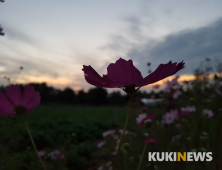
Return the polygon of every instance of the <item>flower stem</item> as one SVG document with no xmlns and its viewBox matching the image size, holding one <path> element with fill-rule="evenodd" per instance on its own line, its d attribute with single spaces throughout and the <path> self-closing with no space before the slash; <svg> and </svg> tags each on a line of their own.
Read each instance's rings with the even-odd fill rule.
<svg viewBox="0 0 222 170">
<path fill-rule="evenodd" d="M 120 149 L 124 138 L 125 133 L 128 123 L 130 111 L 131 101 L 131 95 L 129 95 L 129 103 L 127 116 L 124 127 L 123 133 L 122 133 L 120 141 L 117 152 L 114 162 L 114 168 L 113 169 L 115 170 L 115 166 L 118 158 Z"/>
<path fill-rule="evenodd" d="M 38 157 L 41 163 L 44 170 L 46 170 L 46 168 L 43 162 L 42 161 L 42 160 L 38 154 L 38 152 L 35 144 L 33 139 L 29 128 L 25 120 L 24 116 L 22 116 L 23 118 L 23 120 L 29 135 L 33 146 Z"/>
<path fill-rule="evenodd" d="M 147 146 L 147 142 L 146 142 L 143 149 L 142 155 L 140 159 L 139 166 L 138 164 L 137 170 L 139 170 L 142 162 L 145 151 Z"/>
</svg>

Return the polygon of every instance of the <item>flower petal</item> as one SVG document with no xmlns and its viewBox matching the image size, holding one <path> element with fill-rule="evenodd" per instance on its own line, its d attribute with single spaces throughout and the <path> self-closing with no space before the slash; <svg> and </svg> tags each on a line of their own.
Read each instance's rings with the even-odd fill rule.
<svg viewBox="0 0 222 170">
<path fill-rule="evenodd" d="M 28 104 L 27 102 L 27 108 L 30 109 L 40 104 L 40 97 L 41 99 L 39 92 L 35 91 L 34 95 L 33 95 L 31 100 L 30 100 Z"/>
<path fill-rule="evenodd" d="M 127 61 L 121 58 L 120 59 L 115 62 L 117 63 L 114 63 L 110 64 L 107 68 L 107 78 L 111 80 L 112 81 L 117 84 L 121 84 L 122 86 L 135 85 L 135 81 L 142 80 L 142 78 L 141 74 L 133 65 L 132 59 Z"/>
<path fill-rule="evenodd" d="M 6 94 L 10 100 L 11 100 L 14 105 L 21 105 L 22 103 L 22 95 L 21 90 L 19 86 L 20 85 L 9 85 L 11 86 L 7 86 L 5 90 L 6 90 Z"/>
<path fill-rule="evenodd" d="M 16 114 L 13 112 L 14 106 L 5 94 L 0 91 L 0 115 L 5 116 L 11 115 L 12 114 Z"/>
<path fill-rule="evenodd" d="M 82 69 L 84 72 L 85 76 L 85 80 L 90 84 L 95 85 L 93 86 L 104 87 L 110 87 L 108 88 L 117 87 L 115 86 L 114 86 L 108 82 L 107 83 L 106 79 L 102 78 L 90 65 L 88 66 L 83 65 L 83 69 Z"/>
<path fill-rule="evenodd" d="M 22 104 L 25 106 L 29 105 L 27 104 L 31 102 L 35 94 L 35 90 L 33 86 L 29 85 L 25 85 L 23 93 Z"/>
<path fill-rule="evenodd" d="M 176 64 L 178 63 L 172 63 L 171 61 L 167 64 L 160 64 L 158 68 L 152 73 L 146 77 L 140 82 L 138 84 L 139 86 L 143 86 L 154 83 L 165 78 L 174 74 L 179 71 L 179 70 L 183 68 L 184 63 L 183 62 Z"/>
</svg>

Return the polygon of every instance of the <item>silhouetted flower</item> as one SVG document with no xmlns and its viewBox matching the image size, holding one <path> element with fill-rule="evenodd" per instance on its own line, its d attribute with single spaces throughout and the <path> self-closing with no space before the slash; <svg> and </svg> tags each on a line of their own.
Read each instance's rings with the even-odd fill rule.
<svg viewBox="0 0 222 170">
<path fill-rule="evenodd" d="M 9 85 L 11 86 L 7 86 L 5 90 L 6 93 L 4 95 L 4 93 L 0 91 L 0 115 L 5 116 L 16 114 L 18 114 L 20 115 L 28 113 L 32 111 L 32 108 L 40 104 L 40 96 L 39 92 L 35 91 L 34 87 L 30 85 L 27 85 L 25 86 L 23 91 L 22 92 L 19 86 L 20 85 Z"/>
<path fill-rule="evenodd" d="M 154 83 L 167 77 L 173 75 L 181 69 L 182 69 L 184 64 L 183 62 L 179 63 L 174 63 L 170 62 L 166 64 L 160 64 L 158 68 L 153 72 L 144 78 L 142 77 L 141 73 L 133 64 L 132 60 L 127 61 L 121 58 L 120 59 L 115 62 L 116 63 L 111 63 L 107 68 L 107 75 L 103 75 L 103 77 L 100 76 L 90 65 L 88 66 L 83 65 L 83 69 L 86 81 L 90 84 L 100 87 L 113 88 L 119 88 L 123 89 L 126 93 L 131 94 L 138 90 L 141 87 L 150 84 Z"/>
</svg>

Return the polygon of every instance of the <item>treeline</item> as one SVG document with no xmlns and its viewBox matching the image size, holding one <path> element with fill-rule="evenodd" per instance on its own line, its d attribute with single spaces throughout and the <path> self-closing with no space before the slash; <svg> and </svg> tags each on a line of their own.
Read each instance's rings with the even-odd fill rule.
<svg viewBox="0 0 222 170">
<path fill-rule="evenodd" d="M 70 88 L 68 87 L 63 90 L 57 89 L 54 88 L 49 86 L 45 83 L 40 83 L 42 84 L 36 83 L 29 83 L 34 86 L 36 90 L 40 92 L 41 98 L 41 103 L 54 103 L 69 104 L 90 105 L 124 105 L 126 104 L 128 100 L 128 96 L 124 94 L 124 95 L 119 92 L 120 91 L 115 91 L 111 93 L 108 93 L 106 89 L 98 87 L 92 88 L 87 92 L 86 92 L 82 90 L 78 91 L 74 91 Z M 134 101 L 140 102 L 139 98 L 150 98 L 154 96 L 158 98 L 158 94 L 138 91 L 132 96 L 132 101 L 136 102 Z M 4 87 L 0 87 L 2 88 L 0 89 L 4 91 Z M 23 87 L 23 85 L 20 86 Z"/>
</svg>

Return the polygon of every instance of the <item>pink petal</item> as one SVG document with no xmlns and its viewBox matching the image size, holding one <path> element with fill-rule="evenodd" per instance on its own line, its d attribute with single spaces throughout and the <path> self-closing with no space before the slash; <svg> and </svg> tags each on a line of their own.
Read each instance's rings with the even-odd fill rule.
<svg viewBox="0 0 222 170">
<path fill-rule="evenodd" d="M 108 80 L 109 79 L 118 84 L 120 84 L 123 86 L 131 85 L 135 85 L 135 83 L 142 80 L 142 77 L 140 71 L 133 66 L 133 64 L 132 60 L 129 60 L 127 61 L 121 58 L 120 59 L 115 62 L 117 63 L 111 63 L 107 68 L 108 75 L 107 73 Z"/>
<path fill-rule="evenodd" d="M 21 90 L 19 86 L 20 85 L 9 85 L 11 86 L 7 86 L 6 89 L 6 94 L 10 100 L 11 100 L 14 105 L 21 105 L 22 103 L 22 95 Z"/>
<path fill-rule="evenodd" d="M 105 80 L 90 66 L 87 66 L 83 65 L 83 69 L 82 70 L 84 71 L 85 79 L 88 83 L 99 87 L 112 87 L 112 86 L 108 84 L 109 85 L 105 84 Z"/>
<path fill-rule="evenodd" d="M 27 85 L 24 87 L 23 96 L 23 103 L 21 103 L 25 106 L 26 106 L 32 101 L 34 96 L 35 96 L 35 92 L 36 92 L 33 86 L 29 85 Z"/>
<path fill-rule="evenodd" d="M 115 88 L 113 86 L 109 84 L 109 85 L 104 84 L 103 82 L 99 82 L 92 79 L 88 76 L 85 76 L 85 80 L 90 84 L 98 87 L 102 87 L 111 88 Z"/>
<path fill-rule="evenodd" d="M 4 116 L 8 116 L 9 115 L 15 114 L 14 111 L 14 107 L 15 107 L 14 105 L 8 98 L 5 94 L 0 91 L 0 115 Z"/>
<path fill-rule="evenodd" d="M 156 115 L 155 113 L 152 113 L 148 115 L 148 119 L 153 120 L 155 119 Z"/>
<path fill-rule="evenodd" d="M 28 103 L 27 107 L 29 108 L 27 109 L 30 109 L 40 104 L 40 97 L 41 99 L 39 92 L 35 91 L 35 93 L 32 98 L 32 100 Z"/>
<path fill-rule="evenodd" d="M 172 63 L 171 61 L 167 64 L 160 64 L 158 68 L 152 73 L 146 77 L 141 81 L 137 84 L 140 86 L 143 86 L 154 83 L 165 78 L 174 74 L 179 71 L 179 70 L 183 68 L 184 63 L 183 62 L 176 64 L 178 63 Z"/>
</svg>

